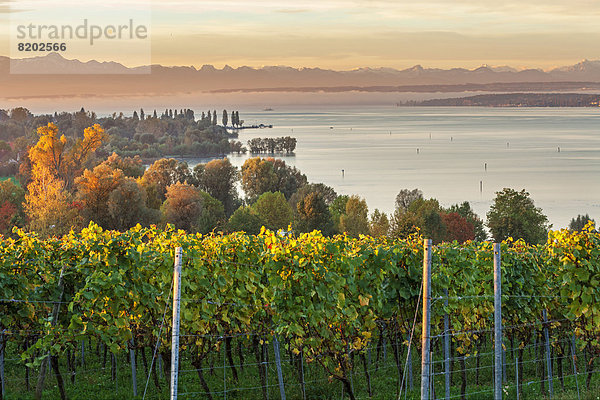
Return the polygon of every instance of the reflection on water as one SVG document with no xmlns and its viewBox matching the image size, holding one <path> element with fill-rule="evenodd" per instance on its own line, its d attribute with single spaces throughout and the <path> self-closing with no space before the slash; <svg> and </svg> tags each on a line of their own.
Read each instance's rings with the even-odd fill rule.
<svg viewBox="0 0 600 400">
<path fill-rule="evenodd" d="M 485 215 L 497 191 L 505 187 L 528 190 L 538 206 L 542 208 L 556 228 L 564 227 L 575 215 L 587 213 L 600 220 L 600 109 L 567 108 L 415 108 L 365 107 L 326 108 L 320 107 L 300 109 L 278 107 L 275 111 L 240 111 L 246 124 L 261 123 L 274 124 L 272 129 L 241 130 L 239 140 L 244 143 L 254 137 L 294 136 L 298 139 L 295 155 L 283 157 L 288 164 L 296 166 L 313 182 L 322 182 L 333 187 L 341 194 L 358 194 L 366 199 L 371 211 L 377 208 L 389 212 L 393 210 L 395 196 L 401 188 L 420 188 L 426 197 L 436 197 L 444 207 L 467 199 L 481 216 Z M 250 155 L 231 155 L 233 165 L 241 166 Z M 205 160 L 186 160 L 193 166 Z"/>
</svg>

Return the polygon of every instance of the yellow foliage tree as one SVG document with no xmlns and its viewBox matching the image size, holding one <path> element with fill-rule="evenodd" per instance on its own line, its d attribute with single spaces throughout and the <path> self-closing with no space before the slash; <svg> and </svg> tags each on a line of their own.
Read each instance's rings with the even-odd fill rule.
<svg viewBox="0 0 600 400">
<path fill-rule="evenodd" d="M 58 126 L 50 122 L 47 126 L 42 126 L 38 128 L 37 132 L 40 137 L 36 145 L 29 150 L 29 157 L 32 163 L 34 175 L 36 167 L 44 167 L 52 174 L 65 182 L 65 187 L 70 188 L 75 177 L 81 173 L 83 165 L 90 156 L 102 143 L 106 136 L 105 132 L 101 126 L 97 124 L 85 129 L 83 138 L 79 139 L 71 145 L 63 134 L 59 136 Z"/>
<path fill-rule="evenodd" d="M 89 157 L 101 144 L 105 136 L 103 128 L 97 124 L 85 129 L 83 138 L 72 143 L 63 135 L 59 135 L 58 127 L 53 122 L 47 125 L 39 127 L 37 131 L 39 139 L 35 146 L 28 151 L 32 167 L 31 181 L 28 186 L 25 209 L 30 221 L 30 228 L 44 236 L 53 235 L 60 235 L 68 232 L 78 221 L 78 209 L 73 207 L 72 196 L 69 190 L 73 183 L 75 177 L 80 174 L 84 163 Z"/>
<path fill-rule="evenodd" d="M 64 182 L 55 176 L 49 169 L 44 166 L 39 166 L 34 169 L 33 180 L 28 186 L 28 192 L 25 196 L 25 209 L 30 221 L 30 229 L 37 232 L 43 236 L 59 236 L 68 232 L 77 223 L 77 210 L 72 207 L 71 196 L 69 192 L 65 190 L 65 186 Z"/>
</svg>

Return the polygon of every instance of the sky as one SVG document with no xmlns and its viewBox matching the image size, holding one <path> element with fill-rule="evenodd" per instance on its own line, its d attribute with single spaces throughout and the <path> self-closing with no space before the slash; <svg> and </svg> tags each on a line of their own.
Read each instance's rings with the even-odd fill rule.
<svg viewBox="0 0 600 400">
<path fill-rule="evenodd" d="M 0 0 L 0 55 L 12 55 L 9 37 L 16 21 L 30 14 L 42 15 L 47 21 L 60 21 L 75 24 L 87 17 L 98 15 L 105 21 L 132 16 L 148 19 L 151 33 L 147 49 L 107 46 L 98 46 L 87 52 L 78 52 L 78 58 L 116 61 L 131 66 L 152 62 L 165 65 L 201 66 L 207 64 L 223 67 L 286 65 L 294 67 L 315 67 L 344 70 L 366 67 L 408 68 L 417 64 L 427 67 L 447 68 L 458 67 L 475 68 L 483 64 L 495 66 L 509 65 L 518 68 L 549 68 L 575 64 L 582 59 L 600 59 L 600 0 L 423 0 L 415 1 L 393 0 L 304 0 L 300 1 L 268 0 L 104 0 L 100 6 L 98 1 L 18 0 L 14 1 Z"/>
</svg>

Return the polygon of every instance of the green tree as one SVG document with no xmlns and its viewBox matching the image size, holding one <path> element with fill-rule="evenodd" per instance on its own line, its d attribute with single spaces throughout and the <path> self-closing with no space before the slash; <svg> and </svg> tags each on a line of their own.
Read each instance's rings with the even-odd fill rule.
<svg viewBox="0 0 600 400">
<path fill-rule="evenodd" d="M 287 229 L 288 225 L 292 222 L 293 216 L 292 210 L 283 193 L 279 192 L 265 192 L 258 199 L 251 207 L 252 211 L 264 222 L 266 227 L 272 230 Z"/>
<path fill-rule="evenodd" d="M 425 200 L 421 198 L 418 198 L 409 205 L 408 212 L 413 213 L 416 218 L 419 227 L 423 236 L 431 239 L 435 243 L 440 243 L 446 236 L 446 228 L 441 215 L 443 212 L 437 200 L 433 199 Z"/>
<path fill-rule="evenodd" d="M 25 198 L 25 192 L 22 187 L 16 184 L 11 179 L 0 181 L 0 208 L 2 208 L 0 226 L 0 234 L 9 235 L 13 226 L 24 227 L 26 220 L 23 205 Z"/>
<path fill-rule="evenodd" d="M 390 236 L 394 238 L 400 238 L 404 239 L 420 231 L 419 225 L 419 221 L 417 217 L 414 213 L 409 211 L 403 212 L 397 209 L 392 216 L 390 223 Z"/>
<path fill-rule="evenodd" d="M 289 199 L 290 204 L 294 210 L 296 209 L 298 201 L 306 196 L 311 193 L 319 193 L 322 197 L 328 207 L 330 206 L 337 197 L 337 194 L 333 188 L 322 183 L 309 183 L 299 188 Z"/>
<path fill-rule="evenodd" d="M 340 217 L 340 231 L 345 233 L 350 236 L 357 237 L 361 234 L 368 234 L 369 232 L 368 209 L 366 201 L 358 196 L 352 195 L 346 203 L 345 212 Z"/>
<path fill-rule="evenodd" d="M 410 189 L 402 189 L 396 197 L 396 209 L 402 212 L 407 212 L 411 204 L 415 201 L 419 199 L 423 199 L 423 193 L 418 189 L 408 190 Z"/>
<path fill-rule="evenodd" d="M 523 189 L 519 192 L 509 188 L 504 188 L 501 192 L 496 192 L 496 196 L 487 215 L 487 225 L 495 241 L 499 242 L 510 237 L 517 239 L 522 239 L 531 244 L 538 244 L 546 241 L 549 228 L 548 220 L 540 208 L 535 207 L 533 200 L 529 197 L 529 193 Z"/>
<path fill-rule="evenodd" d="M 586 215 L 579 215 L 575 218 L 572 218 L 569 224 L 569 230 L 581 232 L 588 223 L 588 222 L 592 222 L 592 226 L 595 227 L 595 220 L 591 218 L 588 214 L 584 214 Z"/>
<path fill-rule="evenodd" d="M 216 110 L 213 110 L 212 125 L 217 125 L 217 115 Z"/>
<path fill-rule="evenodd" d="M 341 232 L 340 227 L 340 217 L 344 214 L 346 209 L 346 205 L 350 197 L 346 195 L 341 195 L 336 197 L 334 201 L 329 206 L 331 216 L 334 226 L 335 232 Z"/>
<path fill-rule="evenodd" d="M 226 110 L 223 110 L 222 121 L 224 127 L 226 127 L 228 123 L 228 115 Z"/>
<path fill-rule="evenodd" d="M 369 232 L 371 236 L 376 237 L 383 237 L 388 235 L 390 230 L 390 224 L 387 214 L 376 209 L 371 215 L 369 226 Z"/>
<path fill-rule="evenodd" d="M 200 191 L 201 196 L 202 198 L 203 208 L 198 221 L 198 232 L 205 234 L 210 232 L 216 229 L 220 229 L 225 221 L 225 217 L 224 206 L 220 201 L 204 191 Z"/>
<path fill-rule="evenodd" d="M 308 183 L 307 177 L 296 168 L 288 165 L 281 159 L 267 158 L 266 161 L 271 163 L 273 167 L 273 170 L 277 176 L 278 180 L 276 189 L 285 195 L 286 199 L 290 199 L 293 194 L 300 188 Z"/>
<path fill-rule="evenodd" d="M 218 200 L 224 205 L 226 215 L 231 215 L 235 209 L 239 206 L 239 201 L 237 193 L 236 184 L 239 179 L 239 173 L 236 167 L 232 165 L 228 158 L 209 161 L 207 164 L 198 164 L 194 169 L 194 175 L 200 189 L 205 191 Z"/>
<path fill-rule="evenodd" d="M 229 232 L 243 231 L 249 234 L 255 235 L 259 234 L 261 227 L 266 224 L 260 217 L 253 212 L 250 206 L 245 207 L 241 206 L 233 213 L 229 219 L 227 226 Z"/>
</svg>

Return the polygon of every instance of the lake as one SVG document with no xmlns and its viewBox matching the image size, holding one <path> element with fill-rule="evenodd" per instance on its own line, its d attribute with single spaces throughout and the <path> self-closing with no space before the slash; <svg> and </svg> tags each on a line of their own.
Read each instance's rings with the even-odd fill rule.
<svg viewBox="0 0 600 400">
<path fill-rule="evenodd" d="M 249 129 L 240 131 L 239 139 L 244 144 L 253 137 L 294 136 L 299 141 L 294 155 L 280 157 L 306 174 L 310 182 L 322 182 L 333 187 L 340 194 L 356 194 L 366 199 L 371 213 L 376 208 L 389 213 L 393 211 L 396 194 L 403 188 L 420 188 L 426 198 L 436 198 L 444 207 L 467 200 L 484 220 L 496 192 L 507 186 L 517 190 L 525 189 L 548 217 L 554 228 L 564 228 L 574 216 L 587 213 L 593 218 L 600 218 L 600 108 L 478 108 L 464 107 L 326 106 L 302 107 L 282 106 L 273 111 L 240 110 L 240 117 L 247 124 L 262 123 L 275 125 L 272 129 Z M 251 154 L 230 157 L 233 165 L 240 166 Z M 192 166 L 201 160 L 187 160 Z"/>
</svg>

